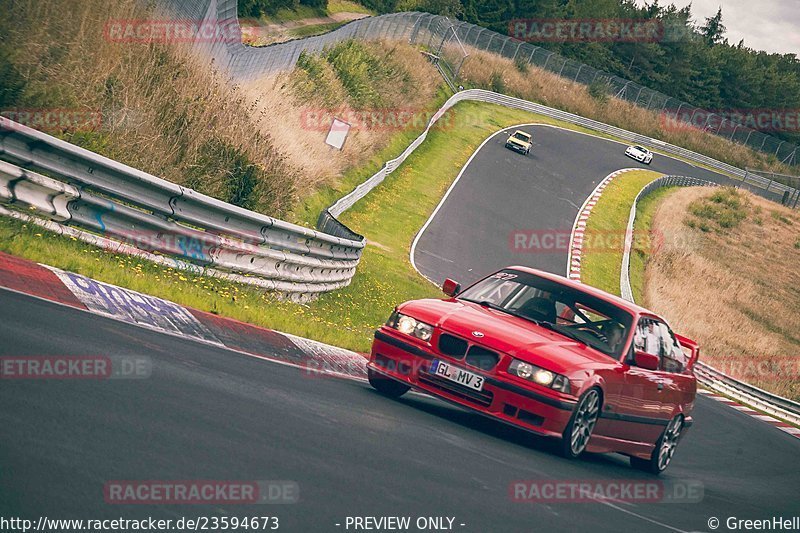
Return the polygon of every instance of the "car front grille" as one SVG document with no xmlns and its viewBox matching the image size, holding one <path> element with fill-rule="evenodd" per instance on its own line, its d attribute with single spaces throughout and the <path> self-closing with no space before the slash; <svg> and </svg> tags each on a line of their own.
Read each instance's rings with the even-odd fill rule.
<svg viewBox="0 0 800 533">
<path fill-rule="evenodd" d="M 459 359 L 463 358 L 467 352 L 468 346 L 468 342 L 465 340 L 449 334 L 442 333 L 439 338 L 439 350 L 442 354 Z"/>
<path fill-rule="evenodd" d="M 469 349 L 466 356 L 465 362 L 469 365 L 482 370 L 487 371 L 493 370 L 499 361 L 499 353 L 487 349 L 477 345 L 473 345 Z"/>
<path fill-rule="evenodd" d="M 496 352 L 483 347 L 479 345 L 471 344 L 466 340 L 456 336 L 446 333 L 441 333 L 438 342 L 438 348 L 440 353 L 459 360 L 465 359 L 466 364 L 484 371 L 489 371 L 495 368 L 500 359 L 500 355 Z"/>
</svg>

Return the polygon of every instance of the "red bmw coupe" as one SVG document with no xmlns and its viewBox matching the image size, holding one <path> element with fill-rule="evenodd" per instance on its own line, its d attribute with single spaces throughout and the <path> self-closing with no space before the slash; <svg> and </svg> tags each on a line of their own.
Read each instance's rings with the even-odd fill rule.
<svg viewBox="0 0 800 533">
<path fill-rule="evenodd" d="M 448 298 L 410 301 L 398 306 L 383 327 L 376 331 L 368 367 L 370 385 L 387 396 L 398 397 L 413 388 L 537 434 L 560 439 L 561 454 L 573 459 L 585 451 L 595 453 L 616 452 L 629 456 L 632 466 L 657 474 L 666 469 L 680 439 L 692 422 L 691 413 L 695 402 L 697 386 L 692 368 L 699 356 L 698 344 L 672 332 L 665 320 L 650 311 L 602 291 L 559 276 L 523 267 L 509 267 L 489 276 L 460 292 L 460 285 L 448 278 L 442 288 Z"/>
</svg>

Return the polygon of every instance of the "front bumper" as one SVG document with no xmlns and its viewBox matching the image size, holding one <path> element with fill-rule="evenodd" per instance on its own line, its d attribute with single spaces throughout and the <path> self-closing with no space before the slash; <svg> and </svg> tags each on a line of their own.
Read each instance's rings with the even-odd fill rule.
<svg viewBox="0 0 800 533">
<path fill-rule="evenodd" d="M 638 155 L 627 152 L 626 151 L 626 155 L 631 158 L 637 161 L 644 163 L 647 161 L 648 157 L 647 155 Z"/>
<path fill-rule="evenodd" d="M 523 154 L 527 153 L 528 149 L 522 146 L 513 143 L 506 142 L 505 147 L 512 150 L 517 152 Z"/>
<path fill-rule="evenodd" d="M 501 372 L 485 371 L 466 365 L 464 361 L 437 354 L 430 348 L 421 345 L 385 329 L 376 331 L 368 367 L 372 371 L 407 384 L 415 388 L 512 425 L 538 434 L 553 437 L 561 437 L 575 407 L 576 399 L 542 387 L 539 391 L 536 385 L 526 386 L 509 376 L 504 376 Z M 483 391 L 475 391 L 429 373 L 429 367 L 434 358 L 485 377 Z"/>
</svg>

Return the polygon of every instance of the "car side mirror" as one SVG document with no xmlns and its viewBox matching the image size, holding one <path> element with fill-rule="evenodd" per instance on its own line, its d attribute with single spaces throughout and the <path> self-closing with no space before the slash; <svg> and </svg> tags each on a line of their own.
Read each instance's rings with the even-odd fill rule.
<svg viewBox="0 0 800 533">
<path fill-rule="evenodd" d="M 660 363 L 660 358 L 656 355 L 651 354 L 643 351 L 636 351 L 634 355 L 634 359 L 636 366 L 644 369 L 651 370 L 658 370 Z"/>
<path fill-rule="evenodd" d="M 444 282 L 442 286 L 442 290 L 444 294 L 451 297 L 455 297 L 459 293 L 461 289 L 461 285 L 453 279 L 447 278 Z"/>
</svg>

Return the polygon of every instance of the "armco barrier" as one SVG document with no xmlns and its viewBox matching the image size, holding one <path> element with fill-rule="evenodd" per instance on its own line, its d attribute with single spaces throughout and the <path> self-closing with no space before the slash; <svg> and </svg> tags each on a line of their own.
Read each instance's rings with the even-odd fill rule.
<svg viewBox="0 0 800 533">
<path fill-rule="evenodd" d="M 656 151 L 685 159 L 703 165 L 727 175 L 741 179 L 743 183 L 751 186 L 768 198 L 779 202 L 786 191 L 793 197 L 800 195 L 800 191 L 761 177 L 695 152 L 606 124 L 532 102 L 489 91 L 477 89 L 471 89 L 458 92 L 448 99 L 443 105 L 431 118 L 425 130 L 398 157 L 387 162 L 383 168 L 336 202 L 328 209 L 331 215 L 338 217 L 378 185 L 391 173 L 403 163 L 406 159 L 426 138 L 430 130 L 445 112 L 460 102 L 467 101 L 485 102 L 536 113 L 616 137 L 634 144 L 643 144 L 651 147 Z"/>
<path fill-rule="evenodd" d="M 79 228 L 78 238 L 93 241 L 92 234 L 153 254 L 162 254 L 179 260 L 176 267 L 188 264 L 236 274 L 241 281 L 286 292 L 300 299 L 348 285 L 355 272 L 365 241 L 336 221 L 329 224 L 338 234 L 328 234 L 292 224 L 234 206 L 169 182 L 6 119 L 0 118 L 0 174 L 0 202 L 29 210 L 29 214 Z M 51 178 L 36 172 L 47 172 Z"/>
<path fill-rule="evenodd" d="M 800 424 L 800 404 L 793 401 L 771 393 L 731 377 L 699 360 L 695 367 L 695 374 L 699 382 L 710 389 L 744 403 L 769 414 L 778 417 L 795 424 Z M 640 199 L 659 188 L 678 186 L 684 187 L 693 186 L 716 186 L 716 184 L 707 181 L 694 178 L 677 176 L 663 176 L 646 185 L 637 195 L 631 208 L 626 234 L 620 279 L 621 294 L 623 298 L 631 302 L 635 302 L 630 283 L 630 258 L 637 206 Z"/>
</svg>

